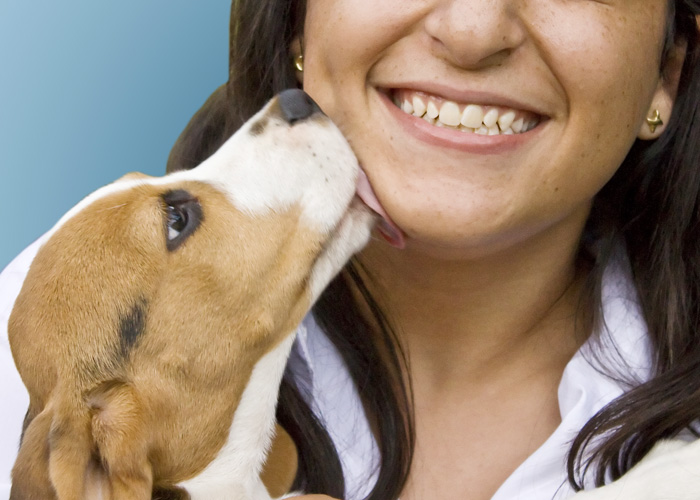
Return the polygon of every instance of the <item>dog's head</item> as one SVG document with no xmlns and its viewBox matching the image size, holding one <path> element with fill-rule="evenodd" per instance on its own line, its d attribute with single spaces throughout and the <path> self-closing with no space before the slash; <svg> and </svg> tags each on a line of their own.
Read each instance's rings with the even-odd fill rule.
<svg viewBox="0 0 700 500">
<path fill-rule="evenodd" d="M 125 384 L 139 407 L 139 421 L 147 426 L 161 423 L 168 429 L 147 438 L 150 456 L 187 454 L 180 459 L 153 464 L 153 477 L 164 476 L 171 482 L 186 479 L 212 462 L 231 433 L 231 420 L 256 365 L 290 335 L 327 283 L 367 240 L 374 216 L 356 197 L 359 166 L 346 141 L 328 118 L 301 91 L 287 91 L 274 99 L 204 163 L 192 170 L 155 178 L 133 173 L 93 193 L 62 218 L 35 258 L 10 320 L 10 342 L 17 365 L 30 394 L 30 407 L 24 439 L 52 441 L 52 436 L 34 436 L 55 431 L 57 423 L 84 416 L 94 438 L 87 459 L 111 466 L 102 451 L 125 410 L 113 395 L 115 385 Z M 15 482 L 32 479 L 31 460 L 22 461 L 22 451 L 14 473 Z M 60 465 L 51 469 L 51 485 L 59 491 Z M 51 425 L 31 426 L 51 409 Z M 207 429 L 192 440 L 191 429 Z M 229 422 L 214 423 L 228 415 Z"/>
</svg>

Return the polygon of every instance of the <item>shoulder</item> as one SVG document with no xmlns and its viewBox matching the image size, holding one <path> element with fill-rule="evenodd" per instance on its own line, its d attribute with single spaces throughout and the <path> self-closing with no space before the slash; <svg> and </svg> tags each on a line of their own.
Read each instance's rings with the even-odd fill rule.
<svg viewBox="0 0 700 500">
<path fill-rule="evenodd" d="M 682 439 L 676 439 L 658 443 L 645 458 L 618 480 L 606 486 L 576 495 L 573 500 L 611 500 L 625 498 L 640 500 L 655 500 L 663 498 L 672 498 L 676 500 L 696 500 L 700 491 L 700 440 L 689 442 Z"/>
</svg>

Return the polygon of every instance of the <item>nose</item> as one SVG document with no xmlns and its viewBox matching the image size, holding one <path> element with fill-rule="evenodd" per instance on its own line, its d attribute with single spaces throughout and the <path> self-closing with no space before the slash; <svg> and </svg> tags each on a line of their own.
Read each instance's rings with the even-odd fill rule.
<svg viewBox="0 0 700 500">
<path fill-rule="evenodd" d="M 310 96 L 300 89 L 289 89 L 281 92 L 278 96 L 278 102 L 284 118 L 289 124 L 293 124 L 298 121 L 306 119 L 317 113 L 322 113 L 321 109 L 313 100 Z"/>
<path fill-rule="evenodd" d="M 521 44 L 527 35 L 518 11 L 518 3 L 511 0 L 447 0 L 438 3 L 436 8 L 429 14 L 425 21 L 425 29 L 433 41 L 436 54 L 455 65 L 469 69 L 478 69 L 499 64 Z"/>
</svg>

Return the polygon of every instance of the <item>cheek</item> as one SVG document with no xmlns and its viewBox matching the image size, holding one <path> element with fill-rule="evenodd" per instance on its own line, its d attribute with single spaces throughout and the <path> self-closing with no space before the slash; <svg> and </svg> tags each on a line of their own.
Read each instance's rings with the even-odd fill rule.
<svg viewBox="0 0 700 500">
<path fill-rule="evenodd" d="M 352 100 L 361 99 L 367 77 L 375 63 L 386 55 L 387 51 L 420 21 L 426 9 L 426 2 L 413 0 L 308 0 L 304 31 L 304 88 L 335 121 L 342 122 L 343 107 L 353 107 Z"/>
<path fill-rule="evenodd" d="M 646 110 L 658 82 L 661 52 L 665 26 L 665 3 L 657 0 L 611 0 L 608 4 L 590 1 L 570 2 L 551 2 L 543 0 L 532 4 L 544 4 L 531 17 L 532 39 L 540 45 L 541 54 L 568 101 L 570 117 L 575 121 L 580 117 L 594 123 L 598 119 L 623 125 L 637 123 Z M 550 8 L 544 8 L 545 2 Z"/>
<path fill-rule="evenodd" d="M 541 56 L 554 77 L 566 103 L 566 109 L 561 111 L 562 115 L 554 117 L 552 126 L 561 127 L 556 143 L 546 144 L 542 154 L 548 149 L 555 154 L 552 160 L 563 168 L 551 172 L 539 188 L 550 192 L 556 188 L 565 197 L 589 193 L 592 197 L 617 170 L 636 138 L 659 82 L 660 57 L 665 29 L 665 2 L 645 0 L 612 0 L 606 4 L 595 2 L 547 2 L 533 1 L 533 6 L 541 9 L 531 11 L 530 23 L 533 39 L 539 44 Z"/>
</svg>

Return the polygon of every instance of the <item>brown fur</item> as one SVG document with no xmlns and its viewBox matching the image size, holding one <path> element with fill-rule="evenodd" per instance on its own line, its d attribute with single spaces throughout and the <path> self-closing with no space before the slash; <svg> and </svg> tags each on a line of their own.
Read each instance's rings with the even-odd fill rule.
<svg viewBox="0 0 700 500">
<path fill-rule="evenodd" d="M 106 481 L 110 499 L 150 499 L 154 488 L 168 488 L 197 474 L 212 460 L 225 441 L 236 406 L 255 363 L 299 323 L 309 306 L 306 287 L 307 275 L 323 243 L 321 236 L 297 224 L 298 210 L 252 218 L 236 210 L 219 191 L 206 184 L 192 181 L 172 186 L 145 185 L 101 198 L 66 222 L 41 249 L 33 263 L 9 321 L 9 337 L 14 357 L 30 396 L 30 409 L 22 444 L 13 473 L 12 499 L 53 499 L 73 500 Z M 175 187 L 188 190 L 201 201 L 204 217 L 199 229 L 175 252 L 166 251 L 162 193 Z M 120 321 L 138 302 L 145 306 L 145 331 L 127 351 L 122 348 L 119 330 Z M 269 459 L 269 475 L 276 469 L 279 476 L 268 486 L 276 491 L 290 483 L 296 467 L 284 461 L 296 455 L 292 444 L 281 434 L 277 448 L 284 460 Z"/>
<path fill-rule="evenodd" d="M 261 474 L 261 478 L 268 491 L 273 498 L 279 497 L 290 491 L 297 472 L 298 464 L 297 450 L 293 441 L 289 435 L 281 426 L 277 425 L 275 437 L 265 463 L 263 470 Z"/>
</svg>

